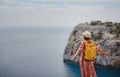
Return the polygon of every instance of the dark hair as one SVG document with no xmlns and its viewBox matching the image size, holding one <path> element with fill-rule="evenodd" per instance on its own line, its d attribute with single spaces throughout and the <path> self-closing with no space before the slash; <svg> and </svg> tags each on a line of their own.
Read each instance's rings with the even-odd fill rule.
<svg viewBox="0 0 120 77">
<path fill-rule="evenodd" d="M 90 38 L 88 38 L 84 37 L 85 40 L 90 40 Z"/>
</svg>

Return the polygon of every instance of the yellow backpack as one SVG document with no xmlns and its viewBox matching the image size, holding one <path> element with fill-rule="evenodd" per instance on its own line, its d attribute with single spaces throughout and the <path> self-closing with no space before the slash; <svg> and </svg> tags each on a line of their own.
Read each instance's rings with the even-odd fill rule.
<svg viewBox="0 0 120 77">
<path fill-rule="evenodd" d="M 95 43 L 92 42 L 92 41 L 89 43 L 88 44 L 86 40 L 85 43 L 85 47 L 84 58 L 87 60 L 95 60 L 96 58 L 96 47 Z"/>
</svg>

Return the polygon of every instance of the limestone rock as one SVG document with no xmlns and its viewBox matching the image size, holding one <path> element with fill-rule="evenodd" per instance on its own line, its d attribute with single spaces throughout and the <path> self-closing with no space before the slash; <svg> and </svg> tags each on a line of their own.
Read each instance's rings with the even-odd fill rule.
<svg viewBox="0 0 120 77">
<path fill-rule="evenodd" d="M 63 57 L 64 59 L 64 61 L 71 62 L 75 64 L 78 64 L 80 55 L 79 55 L 74 59 L 76 60 L 71 61 L 70 58 L 76 51 L 81 43 L 83 38 L 82 37 L 82 33 L 87 30 L 88 32 L 89 30 L 92 34 L 92 39 L 99 47 L 105 51 L 110 52 L 110 56 L 105 56 L 98 52 L 97 53 L 97 58 L 94 62 L 95 66 L 102 67 L 118 68 L 120 68 L 120 37 L 115 37 L 118 36 L 116 32 L 117 28 L 116 26 L 111 26 L 113 27 L 109 26 L 111 27 L 104 25 L 106 24 L 102 25 L 98 24 L 99 25 L 93 25 L 93 26 L 89 24 L 80 24 L 76 26 L 75 26 L 69 37 L 68 42 L 65 49 Z"/>
</svg>

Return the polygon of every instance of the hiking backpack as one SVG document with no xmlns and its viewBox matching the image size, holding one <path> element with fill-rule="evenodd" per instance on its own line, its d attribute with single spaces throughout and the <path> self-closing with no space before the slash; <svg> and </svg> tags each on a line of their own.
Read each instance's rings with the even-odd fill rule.
<svg viewBox="0 0 120 77">
<path fill-rule="evenodd" d="M 95 43 L 92 42 L 92 41 L 89 43 L 88 44 L 86 40 L 85 42 L 85 47 L 84 58 L 87 60 L 91 60 L 91 61 L 96 59 L 96 47 Z"/>
</svg>

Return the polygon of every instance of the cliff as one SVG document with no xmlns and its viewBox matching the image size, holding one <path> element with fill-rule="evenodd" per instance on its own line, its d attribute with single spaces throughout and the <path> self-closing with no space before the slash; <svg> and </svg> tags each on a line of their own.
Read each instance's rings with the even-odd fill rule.
<svg viewBox="0 0 120 77">
<path fill-rule="evenodd" d="M 102 54 L 98 52 L 97 53 L 97 58 L 94 62 L 95 66 L 99 67 L 114 68 L 120 68 L 120 24 L 118 23 L 107 22 L 105 23 L 98 22 L 96 23 L 92 22 L 90 23 L 78 24 L 78 25 L 74 27 L 73 31 L 72 31 L 68 40 L 68 42 L 65 49 L 63 57 L 65 62 L 69 62 L 71 63 L 78 64 L 80 55 L 79 55 L 72 61 L 71 62 L 70 58 L 76 51 L 81 43 L 82 39 L 82 33 L 87 30 L 88 32 L 89 30 L 92 34 L 92 36 L 91 40 L 93 40 L 99 47 L 105 51 L 110 52 L 110 56 L 105 56 Z"/>
</svg>

